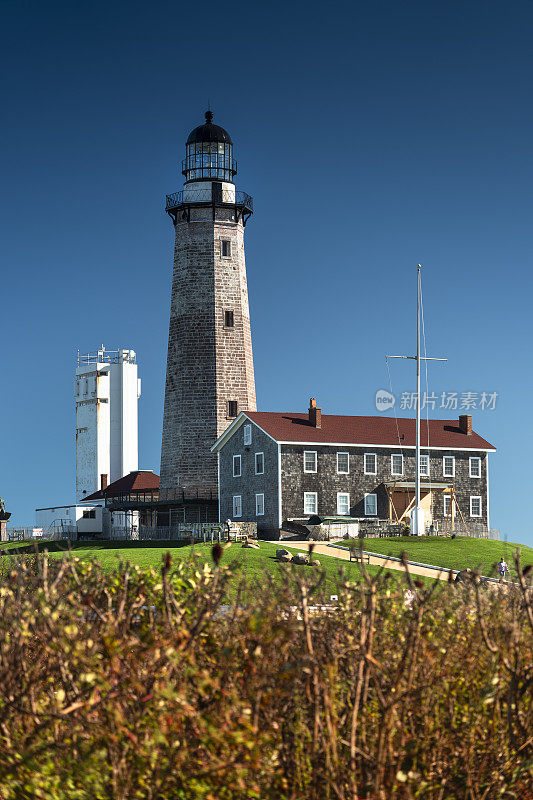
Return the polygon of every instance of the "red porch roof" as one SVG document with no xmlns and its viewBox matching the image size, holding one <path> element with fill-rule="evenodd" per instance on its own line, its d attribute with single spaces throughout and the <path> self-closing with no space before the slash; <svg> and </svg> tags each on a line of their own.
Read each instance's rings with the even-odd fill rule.
<svg viewBox="0 0 533 800">
<path fill-rule="evenodd" d="M 141 470 L 131 472 L 127 475 L 109 484 L 105 490 L 100 490 L 84 498 L 84 501 L 89 501 L 138 492 L 154 490 L 159 490 L 159 476 L 151 471 Z"/>
</svg>

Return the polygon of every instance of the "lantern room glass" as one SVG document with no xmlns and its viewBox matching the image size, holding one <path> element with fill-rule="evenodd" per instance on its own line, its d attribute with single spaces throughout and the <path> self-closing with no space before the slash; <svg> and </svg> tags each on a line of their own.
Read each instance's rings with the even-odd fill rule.
<svg viewBox="0 0 533 800">
<path fill-rule="evenodd" d="M 232 182 L 235 171 L 232 156 L 233 147 L 231 143 L 215 142 L 197 142 L 186 145 L 186 158 L 183 165 L 183 173 L 188 181 L 211 179 Z"/>
</svg>

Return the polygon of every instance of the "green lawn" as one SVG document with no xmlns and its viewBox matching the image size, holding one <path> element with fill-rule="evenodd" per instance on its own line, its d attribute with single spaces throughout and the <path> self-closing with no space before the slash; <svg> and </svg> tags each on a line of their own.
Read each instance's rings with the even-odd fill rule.
<svg viewBox="0 0 533 800">
<path fill-rule="evenodd" d="M 83 560 L 97 559 L 107 571 L 117 566 L 119 559 L 147 568 L 159 569 L 166 553 L 170 552 L 173 560 L 186 560 L 198 557 L 204 562 L 211 562 L 211 544 L 180 545 L 175 541 L 141 542 L 100 541 L 96 542 L 72 542 L 71 547 L 71 554 Z M 223 560 L 227 564 L 237 562 L 240 568 L 238 573 L 251 581 L 267 572 L 275 577 L 281 575 L 280 570 L 287 568 L 298 571 L 309 571 L 310 567 L 280 564 L 275 559 L 275 550 L 286 545 L 278 542 L 260 542 L 260 550 L 245 548 L 239 543 L 235 543 L 224 551 Z M 361 568 L 358 563 L 341 561 L 337 558 L 320 554 L 316 556 L 326 573 L 326 592 L 335 593 L 340 569 L 344 570 L 346 578 L 358 581 L 361 577 Z M 64 543 L 56 542 L 39 542 L 39 550 L 48 549 L 50 557 L 61 557 L 67 550 Z M 0 546 L 0 553 L 34 553 L 35 545 L 10 543 Z M 379 568 L 365 565 L 370 574 L 376 574 Z M 393 571 L 394 576 L 401 577 L 399 572 Z"/>
<path fill-rule="evenodd" d="M 513 555 L 516 550 L 520 550 L 522 566 L 533 563 L 533 548 L 513 543 L 465 537 L 457 537 L 453 539 L 441 537 L 424 537 L 419 539 L 411 537 L 394 537 L 392 538 L 380 538 L 363 540 L 363 548 L 378 553 L 399 557 L 404 550 L 408 554 L 409 560 L 460 570 L 468 567 L 472 569 L 480 567 L 483 574 L 489 575 L 493 566 L 503 556 L 514 575 L 514 566 Z M 338 543 L 349 548 L 350 543 L 343 541 Z M 355 547 L 359 546 L 357 541 Z"/>
</svg>

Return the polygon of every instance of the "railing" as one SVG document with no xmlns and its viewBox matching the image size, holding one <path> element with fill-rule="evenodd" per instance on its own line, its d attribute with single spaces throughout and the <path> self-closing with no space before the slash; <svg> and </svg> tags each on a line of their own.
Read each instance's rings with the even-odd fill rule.
<svg viewBox="0 0 533 800">
<path fill-rule="evenodd" d="M 113 526 L 111 530 L 111 539 L 124 540 L 168 540 L 204 542 L 214 542 L 224 540 L 227 536 L 227 525 L 223 523 L 180 523 L 172 526 L 145 526 L 141 525 L 137 528 Z"/>
<path fill-rule="evenodd" d="M 134 351 L 125 349 L 117 350 L 109 350 L 103 347 L 99 350 L 80 355 L 78 351 L 78 366 L 87 366 L 99 363 L 111 363 L 115 364 L 125 362 L 136 364 L 136 356 Z"/>
<path fill-rule="evenodd" d="M 75 540 L 77 537 L 77 528 L 73 525 L 67 525 L 57 526 L 51 525 L 44 529 L 35 526 L 29 527 L 14 527 L 6 529 L 7 542 L 22 542 L 46 540 L 61 540 L 68 539 Z M 35 531 L 42 531 L 42 533 L 35 533 Z"/>
<path fill-rule="evenodd" d="M 200 203 L 200 204 L 211 205 L 213 202 L 210 190 L 200 190 L 196 191 L 188 189 L 182 190 L 166 195 L 166 199 L 165 210 L 168 212 L 184 205 Z M 248 194 L 241 190 L 235 190 L 233 199 L 228 192 L 222 192 L 222 201 L 215 201 L 224 204 L 241 207 L 253 212 L 253 198 Z"/>
<path fill-rule="evenodd" d="M 173 540 L 187 542 L 219 542 L 228 539 L 237 541 L 246 538 L 257 538 L 257 523 L 231 522 L 230 524 L 226 523 L 180 523 L 170 526 L 153 526 L 124 527 L 112 526 L 109 538 L 119 540 Z"/>
</svg>

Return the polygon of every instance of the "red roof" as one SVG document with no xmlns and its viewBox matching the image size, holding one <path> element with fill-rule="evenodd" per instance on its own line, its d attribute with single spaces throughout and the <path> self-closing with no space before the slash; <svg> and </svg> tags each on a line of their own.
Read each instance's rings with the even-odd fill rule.
<svg viewBox="0 0 533 800">
<path fill-rule="evenodd" d="M 250 419 L 278 442 L 296 442 L 332 444 L 371 445 L 415 447 L 416 423 L 414 419 L 398 418 L 396 427 L 396 418 L 355 416 L 321 415 L 321 428 L 314 427 L 309 421 L 308 414 L 267 412 L 245 412 Z M 455 449 L 495 450 L 493 446 L 476 433 L 468 435 L 459 428 L 458 420 L 429 420 L 429 447 Z M 427 420 L 421 420 L 421 447 L 428 448 Z"/>
<path fill-rule="evenodd" d="M 134 471 L 108 485 L 104 491 L 100 490 L 84 498 L 84 501 L 95 500 L 142 491 L 159 490 L 159 476 L 151 471 Z"/>
</svg>

